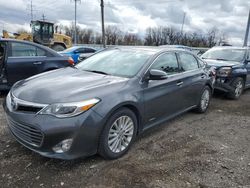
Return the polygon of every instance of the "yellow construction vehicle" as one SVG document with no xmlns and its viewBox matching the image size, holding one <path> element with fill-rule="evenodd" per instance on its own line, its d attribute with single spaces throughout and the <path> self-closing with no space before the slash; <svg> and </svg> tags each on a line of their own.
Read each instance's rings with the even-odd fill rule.
<svg viewBox="0 0 250 188">
<path fill-rule="evenodd" d="M 10 36 L 8 31 L 3 30 L 3 38 L 12 38 L 22 40 L 26 40 L 30 41 L 47 46 L 57 51 L 61 51 L 72 46 L 72 40 L 69 36 L 61 34 L 54 32 L 54 23 L 43 21 L 38 20 L 36 21 L 31 21 L 31 23 L 32 33 L 28 33 L 24 32 L 20 33 L 13 33 L 13 36 Z"/>
</svg>

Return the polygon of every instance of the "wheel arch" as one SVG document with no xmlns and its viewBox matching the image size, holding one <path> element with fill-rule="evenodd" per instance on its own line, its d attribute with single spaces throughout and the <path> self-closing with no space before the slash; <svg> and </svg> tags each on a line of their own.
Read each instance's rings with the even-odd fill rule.
<svg viewBox="0 0 250 188">
<path fill-rule="evenodd" d="M 142 128 L 142 112 L 138 106 L 137 106 L 135 102 L 129 101 L 130 102 L 125 102 L 118 105 L 113 108 L 109 112 L 106 116 L 105 121 L 105 125 L 106 123 L 111 116 L 117 111 L 122 108 L 127 108 L 133 112 L 136 116 L 137 120 L 137 126 L 138 124 L 137 131 L 137 135 L 141 132 Z"/>
</svg>

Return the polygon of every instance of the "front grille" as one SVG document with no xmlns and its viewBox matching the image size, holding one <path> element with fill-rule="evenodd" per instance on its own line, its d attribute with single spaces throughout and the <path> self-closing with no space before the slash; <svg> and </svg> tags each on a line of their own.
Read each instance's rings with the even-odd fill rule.
<svg viewBox="0 0 250 188">
<path fill-rule="evenodd" d="M 43 109 L 41 107 L 27 106 L 22 105 L 18 105 L 17 109 L 15 110 L 18 111 L 27 112 L 36 113 L 40 111 L 41 110 Z"/>
<path fill-rule="evenodd" d="M 47 106 L 47 104 L 43 104 L 35 103 L 27 101 L 22 100 L 17 98 L 12 94 L 11 94 L 7 96 L 7 99 L 9 107 L 14 111 L 17 111 L 29 113 L 37 113 L 43 109 L 43 108 Z"/>
<path fill-rule="evenodd" d="M 30 145 L 38 147 L 42 145 L 43 137 L 44 137 L 42 131 L 30 125 L 22 124 L 16 122 L 8 118 L 7 117 L 8 124 L 13 134 L 18 138 L 26 143 L 30 144 Z"/>
</svg>

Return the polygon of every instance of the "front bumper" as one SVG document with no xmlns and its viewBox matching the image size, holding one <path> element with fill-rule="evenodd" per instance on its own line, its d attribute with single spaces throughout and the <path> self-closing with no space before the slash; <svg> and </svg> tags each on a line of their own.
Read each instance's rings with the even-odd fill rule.
<svg viewBox="0 0 250 188">
<path fill-rule="evenodd" d="M 221 77 L 217 78 L 216 79 L 214 86 L 214 89 L 217 90 L 223 91 L 226 92 L 233 92 L 234 90 L 234 89 L 231 85 L 232 79 L 224 78 L 219 78 Z"/>
<path fill-rule="evenodd" d="M 93 110 L 91 109 L 84 113 L 74 117 L 68 118 L 58 118 L 48 115 L 40 115 L 29 113 L 25 113 L 12 111 L 7 108 L 5 101 L 3 105 L 5 111 L 9 129 L 12 134 L 16 140 L 26 147 L 46 157 L 64 159 L 68 160 L 77 158 L 81 157 L 85 157 L 96 154 L 98 147 L 99 136 L 102 130 L 103 122 L 103 118 Z M 41 143 L 39 146 L 29 142 L 24 139 L 18 135 L 12 127 L 14 122 L 14 126 L 25 126 L 29 128 L 33 131 L 33 128 L 40 131 L 42 135 Z M 63 140 L 73 138 L 73 142 L 68 152 L 62 153 L 58 153 L 54 152 L 52 148 Z M 26 133 L 21 132 L 21 134 L 24 134 L 25 138 L 31 136 Z"/>
</svg>

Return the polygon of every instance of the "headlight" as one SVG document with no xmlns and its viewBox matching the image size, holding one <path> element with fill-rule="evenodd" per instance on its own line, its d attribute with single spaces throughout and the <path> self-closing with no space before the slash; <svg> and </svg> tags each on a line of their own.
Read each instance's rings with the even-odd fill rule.
<svg viewBox="0 0 250 188">
<path fill-rule="evenodd" d="M 75 116 L 80 114 L 88 110 L 98 103 L 101 100 L 99 99 L 96 98 L 92 99 L 80 102 L 66 103 L 51 104 L 44 108 L 39 112 L 39 114 L 43 114 L 52 115 L 60 118 L 69 117 Z"/>
<path fill-rule="evenodd" d="M 230 67 L 224 67 L 220 68 L 217 72 L 217 76 L 221 77 L 225 77 L 229 76 L 232 70 L 232 68 Z"/>
</svg>

